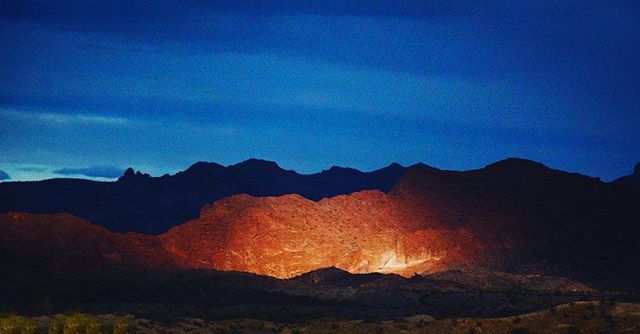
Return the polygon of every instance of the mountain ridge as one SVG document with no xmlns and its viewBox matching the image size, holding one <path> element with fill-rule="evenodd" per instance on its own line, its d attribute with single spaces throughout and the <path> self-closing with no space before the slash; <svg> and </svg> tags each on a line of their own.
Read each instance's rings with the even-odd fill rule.
<svg viewBox="0 0 640 334">
<path fill-rule="evenodd" d="M 157 234 L 190 219 L 197 218 L 202 206 L 235 194 L 245 193 L 257 196 L 277 196 L 295 192 L 312 200 L 369 189 L 388 191 L 407 168 L 394 164 L 369 172 L 352 169 L 331 169 L 313 174 L 299 174 L 294 171 L 282 169 L 273 161 L 250 159 L 227 167 L 212 162 L 197 162 L 185 170 L 172 175 L 157 177 L 128 168 L 118 180 L 111 182 L 61 178 L 30 182 L 10 182 L 0 183 L 0 212 L 19 211 L 35 213 L 54 213 L 67 212 L 86 219 L 113 231 Z"/>
</svg>

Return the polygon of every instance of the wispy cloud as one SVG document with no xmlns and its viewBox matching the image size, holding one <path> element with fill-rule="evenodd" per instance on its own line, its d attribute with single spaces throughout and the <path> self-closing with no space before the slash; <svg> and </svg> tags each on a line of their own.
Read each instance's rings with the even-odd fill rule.
<svg viewBox="0 0 640 334">
<path fill-rule="evenodd" d="M 118 177 L 122 175 L 125 169 L 121 168 L 112 166 L 92 166 L 90 167 L 69 168 L 65 168 L 59 169 L 54 171 L 55 174 L 66 175 L 81 175 L 91 177 L 114 178 Z"/>
<path fill-rule="evenodd" d="M 7 180 L 11 179 L 10 175 L 6 172 L 2 170 L 0 170 L 0 180 Z"/>
<path fill-rule="evenodd" d="M 44 172 L 48 169 L 44 167 L 27 166 L 25 167 L 21 167 L 15 168 L 19 171 L 24 172 Z"/>
<path fill-rule="evenodd" d="M 71 126 L 86 125 L 105 126 L 119 128 L 128 128 L 133 130 L 140 129 L 159 129 L 165 127 L 170 124 L 172 128 L 179 128 L 186 131 L 213 134 L 223 136 L 232 136 L 237 134 L 239 129 L 237 127 L 224 124 L 214 124 L 182 120 L 178 121 L 169 121 L 165 119 L 145 119 L 145 120 L 102 115 L 98 114 L 51 112 L 39 112 L 28 110 L 21 110 L 9 108 L 4 109 L 0 108 L 0 116 L 4 116 L 22 122 L 34 122 L 49 125 L 60 125 Z"/>
<path fill-rule="evenodd" d="M 22 111 L 14 109 L 4 109 L 0 111 L 7 116 L 21 119 L 27 121 L 29 120 L 54 124 L 88 124 L 112 126 L 124 126 L 129 124 L 129 120 L 125 118 L 92 114 L 76 113 L 72 114 L 62 113 L 40 112 Z"/>
</svg>

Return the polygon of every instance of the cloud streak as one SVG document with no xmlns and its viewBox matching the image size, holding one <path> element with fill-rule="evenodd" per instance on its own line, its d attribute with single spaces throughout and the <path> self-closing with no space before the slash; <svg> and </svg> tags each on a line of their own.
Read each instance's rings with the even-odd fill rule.
<svg viewBox="0 0 640 334">
<path fill-rule="evenodd" d="M 59 169 L 54 171 L 55 174 L 66 175 L 79 175 L 91 177 L 110 178 L 116 178 L 124 174 L 124 169 L 122 168 L 111 166 L 90 166 L 92 167 L 69 168 L 65 168 Z"/>
<path fill-rule="evenodd" d="M 11 179 L 10 175 L 6 172 L 2 170 L 0 170 L 0 180 L 7 180 Z"/>
<path fill-rule="evenodd" d="M 40 112 L 20 111 L 13 109 L 5 109 L 0 112 L 8 116 L 21 119 L 27 121 L 33 121 L 54 124 L 90 125 L 121 126 L 126 126 L 129 122 L 127 118 L 106 116 L 91 114 L 70 114 L 62 113 Z"/>
</svg>

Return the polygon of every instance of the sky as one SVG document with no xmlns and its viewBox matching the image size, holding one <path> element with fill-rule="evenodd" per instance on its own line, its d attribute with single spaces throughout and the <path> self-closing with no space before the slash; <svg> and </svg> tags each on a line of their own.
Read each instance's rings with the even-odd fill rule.
<svg viewBox="0 0 640 334">
<path fill-rule="evenodd" d="M 34 180 L 59 176 L 111 180 L 128 166 L 156 175 L 179 171 L 200 160 L 230 165 L 252 157 L 276 161 L 282 167 L 304 173 L 318 172 L 333 165 L 373 170 L 395 162 L 406 165 L 422 162 L 440 169 L 471 170 L 508 157 L 530 158 L 555 168 L 611 180 L 631 173 L 640 156 L 640 2 L 636 1 L 374 1 L 124 1 L 61 0 L 57 1 L 0 1 L 0 172 L 4 180 Z"/>
</svg>

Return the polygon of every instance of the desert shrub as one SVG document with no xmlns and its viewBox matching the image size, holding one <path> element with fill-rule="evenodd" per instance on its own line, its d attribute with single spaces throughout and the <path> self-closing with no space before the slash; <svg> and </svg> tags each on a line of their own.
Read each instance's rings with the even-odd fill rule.
<svg viewBox="0 0 640 334">
<path fill-rule="evenodd" d="M 513 322 L 514 324 L 518 324 L 522 322 L 522 319 L 519 317 L 517 316 L 513 318 Z"/>
<path fill-rule="evenodd" d="M 62 320 L 57 318 L 55 318 L 51 320 L 49 328 L 48 334 L 62 334 L 63 332 L 64 325 Z"/>
<path fill-rule="evenodd" d="M 62 324 L 62 334 L 98 334 L 102 333 L 102 328 L 100 322 L 97 317 L 96 317 L 81 313 L 69 313 L 64 316 L 63 320 L 61 320 Z M 60 325 L 53 320 L 52 321 L 50 327 L 49 334 L 57 333 L 61 333 L 55 328 Z"/>
<path fill-rule="evenodd" d="M 113 334 L 124 334 L 128 333 L 128 329 L 129 325 L 127 321 L 124 317 L 117 317 L 114 324 Z"/>
<path fill-rule="evenodd" d="M 22 326 L 21 330 L 21 334 L 35 334 L 37 328 L 35 322 L 31 319 L 26 319 Z"/>
<path fill-rule="evenodd" d="M 89 319 L 86 325 L 86 334 L 101 334 L 102 332 L 102 326 L 100 322 L 97 318 L 91 318 L 93 319 Z"/>
<path fill-rule="evenodd" d="M 76 316 L 70 316 L 65 318 L 63 326 L 63 334 L 80 334 L 81 330 L 82 330 L 81 325 L 82 325 L 81 320 L 81 318 Z"/>
<path fill-rule="evenodd" d="M 35 334 L 37 328 L 35 322 L 31 319 L 19 316 L 14 315 L 10 315 L 0 320 L 0 334 Z"/>
<path fill-rule="evenodd" d="M 0 320 L 0 334 L 18 334 L 22 332 L 22 328 L 26 325 L 27 319 L 26 318 L 14 315 L 12 315 Z"/>
</svg>

